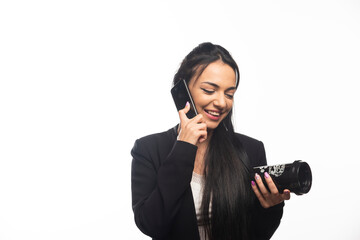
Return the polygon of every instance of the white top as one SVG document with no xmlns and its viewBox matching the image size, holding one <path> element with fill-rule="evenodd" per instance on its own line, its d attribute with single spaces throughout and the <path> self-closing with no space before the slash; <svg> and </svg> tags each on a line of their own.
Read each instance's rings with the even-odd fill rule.
<svg viewBox="0 0 360 240">
<path fill-rule="evenodd" d="M 199 224 L 200 221 L 201 213 L 201 204 L 203 195 L 203 191 L 205 183 L 205 177 L 194 172 L 193 172 L 192 176 L 191 183 L 190 183 L 192 191 L 194 202 L 196 212 L 196 216 Z M 205 229 L 203 225 L 198 225 L 200 237 L 201 240 L 206 240 L 205 235 Z M 209 207 L 211 211 L 211 203 Z"/>
</svg>

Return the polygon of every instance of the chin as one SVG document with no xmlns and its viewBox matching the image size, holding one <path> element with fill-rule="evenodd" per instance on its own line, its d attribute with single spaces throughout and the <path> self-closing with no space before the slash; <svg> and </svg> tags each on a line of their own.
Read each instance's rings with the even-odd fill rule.
<svg viewBox="0 0 360 240">
<path fill-rule="evenodd" d="M 212 130 L 216 129 L 219 125 L 219 123 L 208 123 L 207 125 L 207 129 Z"/>
</svg>

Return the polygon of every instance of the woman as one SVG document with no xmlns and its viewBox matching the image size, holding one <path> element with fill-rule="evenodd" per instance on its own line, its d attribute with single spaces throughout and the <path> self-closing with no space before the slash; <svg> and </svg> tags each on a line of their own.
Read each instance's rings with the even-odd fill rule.
<svg viewBox="0 0 360 240">
<path fill-rule="evenodd" d="M 227 50 L 220 46 L 209 43 L 202 43 L 186 56 L 174 78 L 173 85 L 185 78 L 199 114 L 190 120 L 185 114 L 190 110 L 189 103 L 179 112 L 180 124 L 170 130 L 138 139 L 131 152 L 133 157 L 132 166 L 132 193 L 133 209 L 137 226 L 145 234 L 155 239 L 270 239 L 280 222 L 283 212 L 284 200 L 290 199 L 290 193 L 287 189 L 281 195 L 267 173 L 265 178 L 270 191 L 268 191 L 258 174 L 253 178 L 251 169 L 255 166 L 266 165 L 265 151 L 262 142 L 234 132 L 231 120 L 234 95 L 239 83 L 239 71 L 237 65 Z"/>
</svg>

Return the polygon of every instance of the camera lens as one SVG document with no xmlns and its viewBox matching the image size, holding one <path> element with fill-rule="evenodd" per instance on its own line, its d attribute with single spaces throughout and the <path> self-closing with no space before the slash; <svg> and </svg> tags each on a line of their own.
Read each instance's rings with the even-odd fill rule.
<svg viewBox="0 0 360 240">
<path fill-rule="evenodd" d="M 301 164 L 299 168 L 298 177 L 299 181 L 299 185 L 301 189 L 302 194 L 309 192 L 312 182 L 312 177 L 311 170 L 309 166 L 306 162 L 301 162 Z"/>
</svg>

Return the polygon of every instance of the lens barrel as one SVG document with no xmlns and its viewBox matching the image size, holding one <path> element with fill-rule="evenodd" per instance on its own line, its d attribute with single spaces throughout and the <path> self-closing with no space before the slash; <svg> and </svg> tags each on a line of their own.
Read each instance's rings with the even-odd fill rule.
<svg viewBox="0 0 360 240">
<path fill-rule="evenodd" d="M 312 184 L 312 175 L 310 167 L 307 163 L 300 160 L 297 160 L 292 163 L 287 164 L 283 164 L 268 166 L 253 167 L 254 173 L 258 173 L 260 175 L 265 185 L 267 186 L 263 176 L 266 171 L 271 177 L 278 189 L 281 194 L 284 189 L 288 189 L 298 195 L 305 194 L 309 192 Z"/>
</svg>

